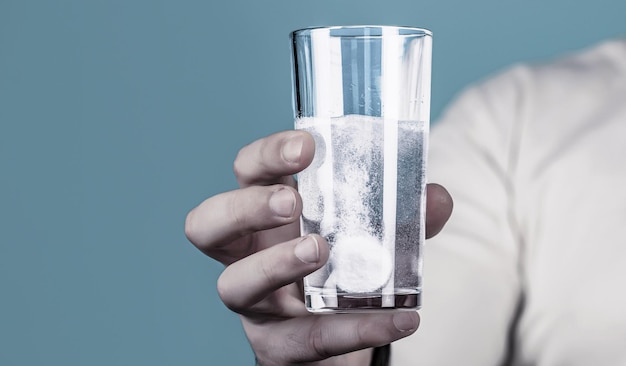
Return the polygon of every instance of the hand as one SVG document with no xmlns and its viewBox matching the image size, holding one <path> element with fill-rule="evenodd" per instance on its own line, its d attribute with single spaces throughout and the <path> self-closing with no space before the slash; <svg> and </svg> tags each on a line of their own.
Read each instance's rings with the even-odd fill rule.
<svg viewBox="0 0 626 366">
<path fill-rule="evenodd" d="M 234 170 L 240 189 L 216 195 L 206 200 L 188 214 L 185 226 L 186 236 L 198 249 L 227 266 L 217 282 L 217 289 L 220 297 L 227 307 L 240 314 L 244 329 L 260 365 L 278 365 L 319 361 L 358 350 L 384 345 L 412 334 L 418 327 L 419 317 L 416 312 L 368 314 L 347 314 L 339 316 L 323 316 L 311 314 L 305 309 L 301 285 L 303 277 L 321 267 L 329 257 L 328 243 L 317 234 L 300 237 L 299 222 L 302 206 L 292 175 L 302 170 L 311 163 L 314 153 L 314 140 L 308 133 L 301 131 L 284 131 L 256 141 L 241 149 L 234 163 Z M 443 187 L 430 184 L 427 193 L 426 237 L 431 237 L 441 230 L 452 210 L 452 199 Z M 358 359 L 358 353 L 341 358 L 341 364 L 347 364 L 350 359 Z M 331 364 L 340 359 L 334 358 L 325 362 Z"/>
</svg>

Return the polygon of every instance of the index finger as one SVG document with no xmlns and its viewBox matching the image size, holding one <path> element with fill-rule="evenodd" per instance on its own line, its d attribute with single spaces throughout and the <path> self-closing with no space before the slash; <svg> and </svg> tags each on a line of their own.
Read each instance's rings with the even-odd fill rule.
<svg viewBox="0 0 626 366">
<path fill-rule="evenodd" d="M 295 183 L 291 175 L 299 172 L 308 166 L 314 158 L 315 144 L 311 135 L 304 131 L 291 130 L 277 133 L 255 141 L 240 150 L 234 162 L 233 169 L 236 177 L 241 187 L 245 187 L 253 185 L 265 185 L 279 183 L 288 184 L 294 187 Z"/>
</svg>

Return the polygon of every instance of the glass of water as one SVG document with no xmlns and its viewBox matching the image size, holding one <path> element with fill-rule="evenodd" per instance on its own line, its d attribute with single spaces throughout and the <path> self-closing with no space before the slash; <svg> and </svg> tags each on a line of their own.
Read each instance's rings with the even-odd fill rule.
<svg viewBox="0 0 626 366">
<path fill-rule="evenodd" d="M 425 233 L 425 165 L 430 113 L 430 96 L 432 33 L 426 29 L 388 26 L 339 26 L 302 29 L 291 33 L 295 128 L 312 133 L 316 144 L 315 156 L 311 165 L 298 175 L 298 188 L 303 200 L 301 223 L 302 235 L 317 233 L 326 238 L 330 246 L 330 257 L 325 266 L 304 279 L 305 303 L 310 312 L 363 312 L 379 310 L 416 310 L 421 304 L 422 247 Z"/>
</svg>

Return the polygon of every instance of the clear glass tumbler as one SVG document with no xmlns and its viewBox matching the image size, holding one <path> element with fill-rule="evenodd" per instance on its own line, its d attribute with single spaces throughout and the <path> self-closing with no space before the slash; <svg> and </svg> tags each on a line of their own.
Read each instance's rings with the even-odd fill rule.
<svg viewBox="0 0 626 366">
<path fill-rule="evenodd" d="M 426 29 L 388 26 L 338 26 L 297 30 L 291 33 L 295 128 L 312 133 L 316 143 L 315 157 L 311 165 L 298 175 L 298 188 L 303 200 L 301 223 L 302 234 L 317 233 L 326 238 L 331 246 L 330 258 L 324 267 L 304 279 L 305 304 L 310 312 L 364 312 L 378 310 L 416 310 L 421 304 L 422 245 L 424 240 L 425 204 L 425 166 L 430 113 L 430 97 L 432 33 Z"/>
</svg>

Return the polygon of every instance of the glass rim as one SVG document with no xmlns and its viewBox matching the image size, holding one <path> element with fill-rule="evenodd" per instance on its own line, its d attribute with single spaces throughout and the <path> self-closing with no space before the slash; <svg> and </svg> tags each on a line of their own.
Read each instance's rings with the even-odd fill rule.
<svg viewBox="0 0 626 366">
<path fill-rule="evenodd" d="M 315 26 L 307 27 L 295 30 L 290 33 L 290 37 L 294 38 L 298 37 L 307 36 L 317 33 L 335 30 L 356 31 L 351 34 L 341 35 L 340 37 L 350 38 L 351 37 L 360 37 L 369 36 L 356 32 L 368 29 L 384 30 L 385 29 L 408 32 L 405 34 L 396 34 L 400 36 L 428 36 L 432 37 L 432 31 L 428 29 L 419 27 L 409 26 L 383 25 L 337 25 L 333 26 Z M 381 35 L 369 35 L 372 37 L 381 37 Z"/>
</svg>

